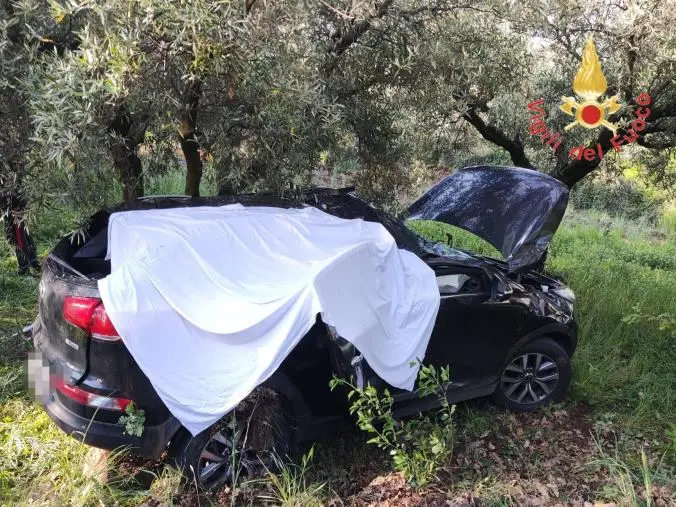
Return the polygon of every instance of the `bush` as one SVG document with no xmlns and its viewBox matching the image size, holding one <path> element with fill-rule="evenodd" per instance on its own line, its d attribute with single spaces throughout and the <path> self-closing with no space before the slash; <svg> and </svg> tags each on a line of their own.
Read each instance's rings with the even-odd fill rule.
<svg viewBox="0 0 676 507">
<path fill-rule="evenodd" d="M 570 201 L 576 209 L 593 209 L 605 212 L 614 216 L 622 216 L 632 219 L 645 218 L 651 223 L 657 223 L 661 214 L 661 209 L 664 203 L 662 199 L 652 196 L 641 188 L 637 183 L 620 178 L 609 182 L 598 180 L 588 180 L 576 186 L 571 193 Z"/>
<path fill-rule="evenodd" d="M 416 393 L 421 397 L 439 396 L 440 407 L 435 417 L 421 415 L 405 421 L 395 420 L 393 416 L 393 397 L 386 388 L 381 394 L 370 384 L 363 391 L 350 382 L 343 379 L 334 378 L 330 384 L 332 390 L 339 386 L 348 387 L 348 397 L 351 401 L 350 413 L 357 416 L 357 427 L 373 436 L 366 442 L 390 452 L 395 470 L 403 473 L 404 477 L 415 487 L 424 487 L 436 478 L 436 473 L 451 455 L 455 436 L 452 416 L 456 407 L 450 405 L 446 397 L 446 389 L 450 381 L 449 367 L 444 367 L 437 371 L 434 366 L 421 365 Z"/>
<path fill-rule="evenodd" d="M 670 238 L 676 238 L 676 205 L 673 204 L 665 209 L 661 218 L 660 224 Z"/>
</svg>

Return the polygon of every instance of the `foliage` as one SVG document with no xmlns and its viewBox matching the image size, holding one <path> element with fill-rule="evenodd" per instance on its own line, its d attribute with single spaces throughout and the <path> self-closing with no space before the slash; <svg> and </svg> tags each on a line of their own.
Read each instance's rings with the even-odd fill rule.
<svg viewBox="0 0 676 507">
<path fill-rule="evenodd" d="M 627 315 L 623 318 L 623 322 L 630 324 L 641 322 L 649 323 L 655 326 L 661 332 L 676 339 L 676 315 L 667 313 L 656 315 L 647 314 L 643 312 L 640 305 L 636 305 L 633 310 L 633 313 Z"/>
<path fill-rule="evenodd" d="M 672 204 L 671 206 L 665 208 L 663 211 L 662 217 L 660 221 L 662 227 L 666 232 L 668 237 L 676 240 L 676 205 Z"/>
<path fill-rule="evenodd" d="M 647 133 L 638 140 L 642 147 L 626 153 L 655 185 L 674 187 L 674 70 L 676 50 L 671 33 L 676 11 L 652 0 L 628 3 L 493 0 L 469 3 L 456 0 L 307 1 L 233 0 L 177 2 L 141 0 L 2 0 L 0 7 L 0 165 L 0 185 L 28 194 L 33 207 L 75 202 L 88 209 L 144 192 L 143 181 L 183 167 L 198 180 L 187 192 L 198 193 L 203 170 L 211 188 L 222 192 L 268 190 L 279 194 L 309 183 L 318 172 L 349 171 L 349 178 L 374 202 L 391 206 L 416 187 L 432 168 L 488 162 L 533 165 L 573 183 L 597 166 L 571 167 L 565 149 L 559 157 L 527 133 L 526 103 L 541 97 L 547 99 L 548 123 L 561 132 L 566 120 L 555 106 L 569 91 L 585 38 L 593 33 L 613 93 L 619 93 L 624 107 L 618 120 L 622 128 L 629 127 L 634 108 L 629 101 L 638 91 L 649 90 L 654 100 Z M 596 140 L 597 132 L 578 129 L 567 134 L 567 146 Z M 606 167 L 617 166 L 617 158 L 607 150 Z"/>
<path fill-rule="evenodd" d="M 284 507 L 317 507 L 324 504 L 320 496 L 325 488 L 325 483 L 308 485 L 307 478 L 315 453 L 313 446 L 309 451 L 302 456 L 300 464 L 285 461 L 282 457 L 275 454 L 273 456 L 275 471 L 268 471 L 265 481 L 272 491 L 270 495 L 260 495 L 259 499 Z"/>
<path fill-rule="evenodd" d="M 654 465 L 648 464 L 648 458 L 643 448 L 640 452 L 640 462 L 635 466 L 622 459 L 618 452 L 611 454 L 604 450 L 603 446 L 597 441 L 598 458 L 588 464 L 592 467 L 606 469 L 610 478 L 601 490 L 601 495 L 606 498 L 613 499 L 620 498 L 624 504 L 638 507 L 642 506 L 651 507 L 653 503 L 653 496 L 656 485 L 656 476 L 666 473 L 660 463 Z"/>
<path fill-rule="evenodd" d="M 576 186 L 571 193 L 570 201 L 576 209 L 593 209 L 604 211 L 613 216 L 624 216 L 630 219 L 646 218 L 649 223 L 655 224 L 660 218 L 664 200 L 653 196 L 639 187 L 637 182 L 620 178 L 605 182 L 594 179 L 589 179 Z"/>
<path fill-rule="evenodd" d="M 137 408 L 133 402 L 130 402 L 125 408 L 125 415 L 120 417 L 118 423 L 124 425 L 125 427 L 124 433 L 133 436 L 141 437 L 144 429 L 145 419 L 145 411 Z"/>
<path fill-rule="evenodd" d="M 166 466 L 158 473 L 151 472 L 150 475 L 154 478 L 148 492 L 149 500 L 157 502 L 160 505 L 176 505 L 175 501 L 178 494 L 183 477 L 181 471 L 174 467 Z"/>
<path fill-rule="evenodd" d="M 671 365 L 676 364 L 676 350 L 668 333 L 661 332 L 654 316 L 676 314 L 676 300 L 667 296 L 676 292 L 676 246 L 673 242 L 655 241 L 655 233 L 643 226 L 636 231 L 618 227 L 626 222 L 611 220 L 602 224 L 590 222 L 588 215 L 568 212 L 550 247 L 546 270 L 569 285 L 576 294 L 576 317 L 578 324 L 578 347 L 574 356 L 573 396 L 591 404 L 599 410 L 610 409 L 622 412 L 629 427 L 649 424 L 665 427 L 676 408 L 674 392 L 664 387 L 676 383 L 676 373 Z M 427 234 L 433 229 L 437 239 L 443 239 L 446 233 L 453 234 L 455 246 L 471 248 L 479 243 L 477 236 L 444 224 L 412 221 L 409 226 Z M 651 316 L 631 323 L 622 320 L 635 312 L 636 304 Z"/>
<path fill-rule="evenodd" d="M 330 384 L 332 390 L 340 386 L 348 388 L 347 397 L 351 400 L 350 413 L 356 415 L 358 427 L 372 436 L 367 442 L 389 452 L 392 459 L 395 470 L 402 472 L 408 481 L 416 487 L 425 487 L 435 478 L 437 472 L 446 462 L 452 452 L 454 437 L 454 429 L 452 417 L 456 407 L 449 404 L 445 393 L 450 381 L 449 368 L 444 367 L 437 370 L 433 365 L 421 365 L 419 370 L 417 393 L 421 398 L 430 396 L 437 397 L 440 405 L 435 417 L 421 414 L 409 420 L 395 420 L 393 416 L 393 398 L 389 390 L 384 389 L 382 393 L 369 384 L 362 390 L 346 379 L 334 378 Z"/>
</svg>

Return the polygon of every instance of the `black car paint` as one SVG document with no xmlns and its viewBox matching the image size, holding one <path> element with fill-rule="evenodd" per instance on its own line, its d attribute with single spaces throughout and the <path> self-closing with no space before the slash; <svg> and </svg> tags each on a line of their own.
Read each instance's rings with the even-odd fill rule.
<svg viewBox="0 0 676 507">
<path fill-rule="evenodd" d="M 527 271 L 541 259 L 561 221 L 567 206 L 569 190 L 563 183 L 548 175 L 529 169 L 492 166 L 479 166 L 460 169 L 436 184 L 408 207 L 409 218 L 438 220 L 468 230 L 491 244 L 500 251 L 506 260 L 510 271 Z"/>
<path fill-rule="evenodd" d="M 394 237 L 399 247 L 408 249 L 422 258 L 438 273 L 461 270 L 473 273 L 481 283 L 481 290 L 442 299 L 439 319 L 428 349 L 427 360 L 437 364 L 451 363 L 452 383 L 448 391 L 449 401 L 456 402 L 489 394 L 496 388 L 500 369 L 518 345 L 537 336 L 547 335 L 559 340 L 572 352 L 575 347 L 575 329 L 571 309 L 539 289 L 545 280 L 553 289 L 559 282 L 539 277 L 535 273 L 509 278 L 500 262 L 475 256 L 443 257 L 430 253 L 429 242 L 420 238 L 397 219 L 368 205 L 350 193 L 316 188 L 291 200 L 258 195 L 205 198 L 146 198 L 138 201 L 133 209 L 146 209 L 205 205 L 214 206 L 237 202 L 247 205 L 286 207 L 314 206 L 342 218 L 361 218 L 382 223 Z M 102 259 L 106 249 L 99 248 L 95 258 L 73 256 L 80 247 L 63 237 L 45 263 L 40 288 L 40 308 L 33 335 L 35 345 L 48 361 L 54 373 L 62 375 L 68 382 L 95 393 L 132 399 L 147 415 L 142 438 L 126 435 L 118 422 L 121 412 L 81 406 L 54 390 L 46 404 L 46 410 L 62 429 L 89 444 L 104 448 L 128 446 L 139 456 L 158 457 L 181 425 L 169 412 L 122 342 L 97 342 L 66 322 L 61 314 L 64 295 L 99 297 L 95 281 L 110 272 L 109 262 Z M 347 413 L 347 400 L 341 391 L 328 391 L 328 383 L 333 373 L 354 374 L 357 351 L 350 345 L 341 349 L 318 318 L 317 323 L 265 384 L 282 395 L 299 439 L 313 439 L 342 421 Z M 366 381 L 380 388 L 388 387 L 394 394 L 396 415 L 404 417 L 434 406 L 435 400 L 418 398 L 415 394 L 385 385 L 365 363 L 360 366 Z M 109 213 L 126 207 L 97 213 L 90 221 L 86 236 L 91 237 L 106 227 Z M 66 344 L 66 339 L 76 345 L 78 349 Z M 487 310 L 492 318 L 484 317 Z"/>
</svg>

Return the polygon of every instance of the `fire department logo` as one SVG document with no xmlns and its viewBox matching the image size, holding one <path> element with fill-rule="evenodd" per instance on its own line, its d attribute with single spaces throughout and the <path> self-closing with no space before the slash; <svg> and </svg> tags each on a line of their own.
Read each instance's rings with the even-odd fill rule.
<svg viewBox="0 0 676 507">
<path fill-rule="evenodd" d="M 616 134 L 617 126 L 607 120 L 607 116 L 617 111 L 622 107 L 618 102 L 618 95 L 613 96 L 601 102 L 599 100 L 607 90 L 607 82 L 602 70 L 593 39 L 589 38 L 583 50 L 582 62 L 573 82 L 573 90 L 580 101 L 573 97 L 562 97 L 563 104 L 559 108 L 565 113 L 574 117 L 574 121 L 565 126 L 564 130 L 568 131 L 578 125 L 591 130 L 602 125 Z"/>
</svg>

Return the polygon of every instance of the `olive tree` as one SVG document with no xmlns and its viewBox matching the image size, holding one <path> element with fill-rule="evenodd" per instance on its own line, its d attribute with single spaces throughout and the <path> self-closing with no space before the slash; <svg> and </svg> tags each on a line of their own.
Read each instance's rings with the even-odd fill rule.
<svg viewBox="0 0 676 507">
<path fill-rule="evenodd" d="M 568 95 L 586 38 L 593 33 L 609 84 L 608 94 L 619 94 L 623 108 L 610 119 L 626 130 L 637 111 L 633 99 L 640 90 L 650 93 L 653 103 L 647 125 L 635 144 L 660 155 L 647 160 L 657 169 L 674 144 L 674 39 L 670 35 L 674 14 L 665 3 L 643 0 L 624 5 L 620 2 L 537 2 L 437 0 L 289 0 L 230 0 L 177 2 L 150 0 L 1 0 L 7 21 L 2 25 L 3 115 L 15 122 L 2 132 L 4 147 L 22 155 L 26 167 L 39 167 L 49 178 L 32 180 L 35 186 L 54 180 L 55 184 L 92 189 L 91 175 L 117 176 L 127 201 L 143 195 L 145 175 L 185 165 L 185 193 L 198 196 L 204 168 L 221 193 L 268 189 L 280 193 L 310 182 L 318 167 L 349 169 L 361 190 L 373 200 L 392 203 L 412 186 L 433 176 L 433 168 L 489 158 L 526 167 L 539 167 L 571 185 L 599 166 L 599 161 L 569 160 L 568 150 L 573 143 L 600 143 L 606 153 L 612 138 L 609 130 L 572 130 L 557 153 L 529 134 L 527 103 L 542 97 L 548 103 L 547 123 L 561 131 L 568 120 L 558 108 L 562 95 Z"/>
<path fill-rule="evenodd" d="M 334 2 L 319 9 L 326 19 L 318 24 L 333 57 L 328 66 L 347 105 L 358 104 L 354 109 L 356 124 L 365 124 L 367 133 L 375 133 L 373 147 L 405 164 L 407 155 L 417 154 L 433 165 L 443 153 L 442 146 L 454 147 L 459 138 L 461 147 L 480 148 L 470 137 L 479 138 L 502 150 L 513 165 L 543 169 L 571 186 L 598 167 L 603 159 L 569 159 L 569 148 L 582 144 L 600 147 L 605 154 L 613 151 L 613 133 L 607 129 L 576 129 L 567 134 L 556 152 L 528 133 L 529 119 L 528 104 L 537 99 L 546 99 L 549 127 L 561 132 L 570 119 L 558 109 L 562 96 L 571 95 L 572 81 L 582 60 L 582 49 L 590 36 L 594 36 L 609 85 L 605 96 L 617 95 L 623 107 L 609 119 L 618 124 L 620 136 L 631 129 L 637 110 L 636 96 L 643 91 L 651 96 L 651 110 L 645 130 L 640 131 L 635 145 L 646 149 L 624 151 L 642 158 L 657 179 L 663 176 L 676 141 L 675 39 L 672 35 L 676 20 L 672 4 L 653 0 L 631 2 L 579 1 L 516 2 L 511 0 L 489 0 L 471 3 L 451 2 L 384 1 L 369 5 L 358 2 Z M 392 141 L 403 149 L 393 149 Z"/>
<path fill-rule="evenodd" d="M 480 89 L 484 97 L 471 101 L 476 114 L 465 118 L 483 138 L 507 150 L 514 165 L 535 166 L 550 173 L 571 187 L 612 157 L 597 157 L 591 160 L 569 158 L 569 150 L 576 145 L 600 146 L 603 153 L 616 153 L 612 141 L 615 133 L 605 128 L 592 130 L 574 129 L 565 135 L 567 141 L 556 153 L 526 131 L 528 124 L 527 104 L 537 99 L 546 99 L 548 125 L 561 133 L 571 118 L 558 109 L 562 96 L 570 96 L 573 79 L 581 63 L 583 49 L 589 37 L 593 36 L 608 84 L 606 97 L 617 95 L 623 107 L 609 118 L 620 127 L 618 132 L 621 136 L 630 131 L 638 109 L 636 98 L 640 93 L 646 93 L 651 97 L 650 112 L 645 129 L 637 133 L 636 144 L 645 150 L 633 150 L 633 155 L 641 155 L 655 177 L 662 178 L 666 166 L 662 161 L 676 146 L 676 39 L 673 34 L 676 18 L 673 2 L 642 0 L 627 2 L 582 0 L 573 2 L 550 0 L 544 2 L 505 2 L 495 8 L 487 19 L 487 26 L 499 27 L 526 38 L 530 57 L 527 66 L 508 58 L 503 62 L 506 66 L 519 69 L 523 80 L 519 86 L 504 87 L 500 78 Z"/>
<path fill-rule="evenodd" d="M 96 2 L 69 1 L 66 5 L 54 4 L 54 16 L 58 23 L 79 19 L 78 47 L 62 56 L 46 55 L 34 76 L 31 103 L 35 136 L 45 160 L 58 166 L 105 165 L 112 163 L 123 185 L 125 201 L 143 194 L 143 171 L 164 166 L 174 157 L 179 144 L 187 167 L 186 194 L 198 196 L 204 157 L 212 159 L 222 191 L 261 188 L 282 190 L 304 174 L 306 180 L 318 158 L 317 153 L 326 142 L 326 127 L 333 119 L 335 106 L 325 99 L 315 78 L 309 39 L 300 33 L 305 27 L 286 13 L 281 4 L 225 1 L 203 2 L 153 2 L 146 0 Z"/>
</svg>

